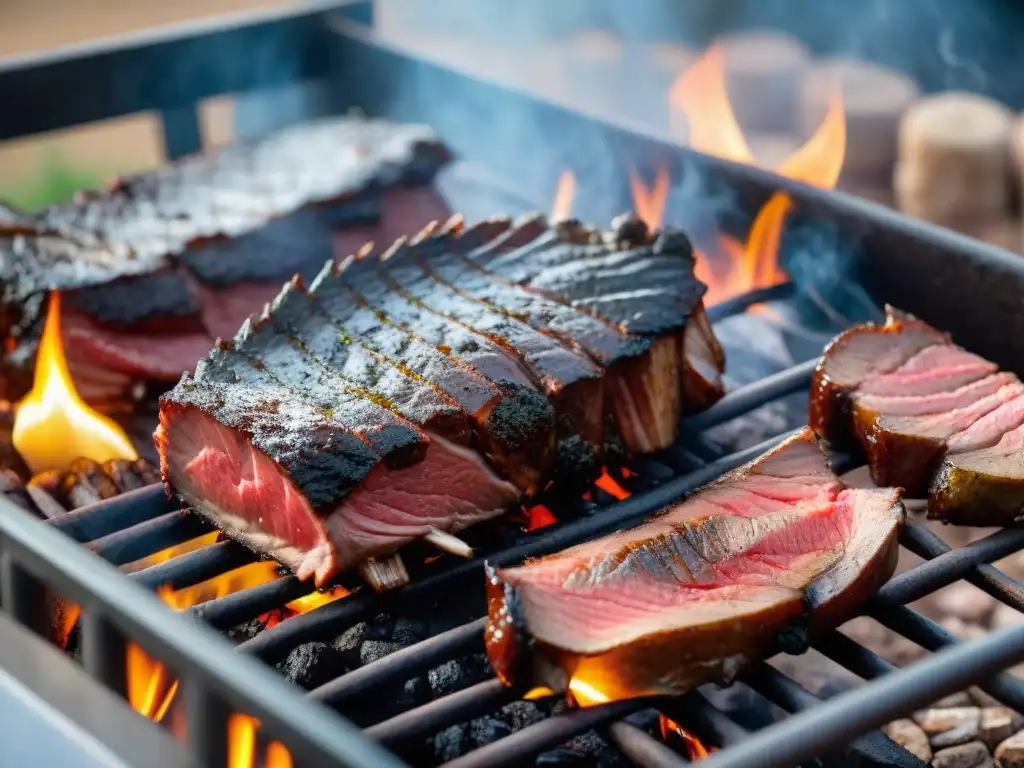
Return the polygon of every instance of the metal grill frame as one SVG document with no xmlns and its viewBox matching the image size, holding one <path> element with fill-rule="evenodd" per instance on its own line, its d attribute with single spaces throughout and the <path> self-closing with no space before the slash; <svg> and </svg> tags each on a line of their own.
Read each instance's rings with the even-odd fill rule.
<svg viewBox="0 0 1024 768">
<path fill-rule="evenodd" d="M 545 130 L 600 139 L 630 168 L 667 164 L 676 174 L 699 172 L 710 184 L 735 190 L 739 207 L 752 214 L 778 189 L 790 193 L 802 215 L 829 222 L 842 242 L 855 242 L 858 274 L 874 297 L 897 304 L 952 331 L 957 339 L 1007 368 L 1024 371 L 1024 338 L 993 332 L 1010 326 L 1024 282 L 1024 264 L 1015 256 L 845 195 L 814 190 L 764 172 L 701 156 L 667 142 L 410 54 L 373 37 L 368 3 L 314 2 L 298 9 L 265 11 L 0 62 L 0 140 L 151 109 L 159 111 L 169 158 L 201 149 L 196 100 L 210 96 L 266 89 L 313 77 L 332 83 L 335 110 L 358 105 L 371 114 L 430 121 L 460 156 L 501 177 L 516 178 L 525 159 L 517 155 L 513 169 L 500 146 L 468 144 L 461 130 L 430 114 L 429 105 L 393 100 L 404 79 L 447 89 L 456 103 L 491 103 L 501 114 L 531 114 Z M 44 523 L 0 499 L 0 596 L 4 613 L 21 626 L 45 635 L 48 588 L 82 605 L 81 636 L 83 668 L 100 685 L 124 696 L 126 644 L 135 641 L 182 676 L 190 751 L 182 764 L 225 765 L 227 715 L 236 710 L 258 717 L 268 735 L 287 744 L 298 766 L 402 765 L 387 750 L 460 721 L 490 712 L 518 695 L 489 680 L 367 728 L 363 733 L 325 706 L 352 699 L 378 685 L 412 676 L 482 647 L 482 620 L 443 633 L 332 681 L 306 696 L 256 660 L 275 660 L 300 642 L 331 638 L 380 610 L 400 610 L 439 589 L 481 577 L 480 559 L 425 573 L 408 588 L 385 596 L 360 593 L 281 623 L 235 649 L 211 628 L 228 628 L 309 593 L 310 587 L 288 577 L 198 606 L 189 620 L 170 611 L 149 591 L 162 584 L 181 589 L 253 560 L 253 555 L 227 541 L 126 576 L 113 568 L 209 530 L 197 518 L 180 512 L 153 485 Z M 933 652 L 926 660 L 899 671 L 836 631 L 816 640 L 815 648 L 870 682 L 824 703 L 767 664 L 755 664 L 743 681 L 793 716 L 751 735 L 697 693 L 662 700 L 621 702 L 554 716 L 452 762 L 452 766 L 515 765 L 594 727 L 602 730 L 639 766 L 680 766 L 686 760 L 622 718 L 641 709 L 656 708 L 723 750 L 708 759 L 708 766 L 786 765 L 848 748 L 864 758 L 897 765 L 920 764 L 872 728 L 975 683 L 1014 709 L 1024 711 L 1024 683 L 998 672 L 1024 659 L 1024 628 L 1008 629 L 970 643 L 959 643 L 943 629 L 906 608 L 905 604 L 963 577 L 1018 611 L 1024 609 L 1024 587 L 989 564 L 1024 547 L 1024 532 L 1010 528 L 952 552 L 927 529 L 909 522 L 900 542 L 928 562 L 893 579 L 864 607 L 867 614 Z M 701 431 L 807 386 L 812 367 L 803 364 L 736 391 L 685 424 L 683 442 L 640 465 L 640 481 L 654 484 L 621 503 L 595 493 L 600 510 L 539 532 L 519 546 L 490 557 L 500 565 L 556 550 L 631 524 L 760 453 L 778 440 L 721 457 L 699 438 Z M 289 65 L 274 71 L 224 64 L 222 50 L 235 47 L 277 46 Z M 708 310 L 716 321 L 793 290 L 785 285 L 743 296 Z M 944 306 L 963 304 L 966 295 L 972 311 L 936 316 Z M 625 183 L 608 204 L 624 208 L 629 200 Z M 545 199 L 547 189 L 525 189 L 523 199 Z M 938 258 L 944 259 L 947 271 L 926 270 Z"/>
</svg>

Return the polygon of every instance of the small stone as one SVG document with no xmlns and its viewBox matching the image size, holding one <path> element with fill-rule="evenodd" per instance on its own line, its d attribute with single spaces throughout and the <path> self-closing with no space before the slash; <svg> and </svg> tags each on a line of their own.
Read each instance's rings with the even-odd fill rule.
<svg viewBox="0 0 1024 768">
<path fill-rule="evenodd" d="M 1000 629 L 1018 626 L 1024 624 L 1024 614 L 1011 606 L 999 603 L 995 609 L 990 622 L 992 629 Z"/>
<path fill-rule="evenodd" d="M 932 759 L 932 750 L 927 736 L 921 728 L 913 721 L 908 718 L 894 721 L 883 728 L 884 734 L 894 742 L 900 745 L 926 763 Z"/>
<path fill-rule="evenodd" d="M 925 733 L 932 737 L 950 730 L 967 726 L 973 729 L 974 736 L 964 740 L 969 742 L 977 733 L 980 725 L 981 711 L 976 707 L 955 707 L 957 708 L 931 709 L 914 713 L 913 718 Z"/>
<path fill-rule="evenodd" d="M 993 751 L 997 745 L 1007 739 L 1024 726 L 1024 719 L 1011 709 L 1002 706 L 982 707 L 979 731 L 979 739 L 987 744 Z"/>
<path fill-rule="evenodd" d="M 960 581 L 949 586 L 935 593 L 934 598 L 936 607 L 945 614 L 957 617 L 967 623 L 979 624 L 984 623 L 987 618 L 993 611 L 997 602 L 994 598 L 968 582 Z"/>
<path fill-rule="evenodd" d="M 305 689 L 309 690 L 325 683 L 343 674 L 345 670 L 344 661 L 340 653 L 327 644 L 319 642 L 310 642 L 299 645 L 290 652 L 285 660 L 277 665 L 287 679 Z"/>
<path fill-rule="evenodd" d="M 971 698 L 970 694 L 966 691 L 961 691 L 942 698 L 931 705 L 929 709 L 956 708 L 974 706 L 975 702 Z"/>
<path fill-rule="evenodd" d="M 971 641 L 980 639 L 984 637 L 988 634 L 988 630 L 978 624 L 967 622 L 955 616 L 948 616 L 941 621 L 941 625 L 949 632 L 962 641 Z"/>
<path fill-rule="evenodd" d="M 996 747 L 994 754 L 1001 768 L 1024 768 L 1024 731 L 1021 731 L 1005 740 Z"/>
<path fill-rule="evenodd" d="M 994 765 L 989 752 L 985 745 L 976 741 L 936 751 L 932 761 L 933 768 L 987 768 Z"/>
<path fill-rule="evenodd" d="M 955 727 L 930 737 L 931 745 L 934 750 L 940 750 L 949 747 L 960 745 L 976 739 L 979 733 L 979 728 L 977 723 L 973 722 L 965 722 Z"/>
</svg>

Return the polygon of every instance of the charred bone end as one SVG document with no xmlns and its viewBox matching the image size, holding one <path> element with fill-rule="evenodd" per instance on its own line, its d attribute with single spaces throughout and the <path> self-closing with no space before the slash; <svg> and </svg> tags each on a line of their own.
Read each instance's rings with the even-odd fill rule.
<svg viewBox="0 0 1024 768">
<path fill-rule="evenodd" d="M 386 557 L 371 557 L 359 564 L 359 571 L 363 577 L 377 593 L 387 592 L 405 586 L 410 583 L 410 578 L 400 554 L 396 553 Z"/>
</svg>

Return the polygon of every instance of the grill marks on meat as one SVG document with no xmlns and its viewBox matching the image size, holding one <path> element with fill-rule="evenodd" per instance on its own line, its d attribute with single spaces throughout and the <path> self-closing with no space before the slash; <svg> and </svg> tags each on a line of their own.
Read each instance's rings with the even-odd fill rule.
<svg viewBox="0 0 1024 768">
<path fill-rule="evenodd" d="M 230 343 L 222 343 L 162 401 L 158 438 L 167 485 L 233 537 L 320 582 L 368 557 L 390 552 L 433 529 L 452 531 L 497 515 L 554 479 L 564 488 L 591 481 L 620 439 L 633 451 L 655 450 L 674 441 L 687 387 L 687 333 L 696 334 L 710 379 L 723 363 L 701 307 L 689 249 L 656 255 L 663 263 L 674 259 L 679 279 L 692 287 L 666 290 L 659 314 L 663 321 L 673 311 L 679 325 L 652 334 L 632 330 L 623 317 L 614 321 L 562 293 L 541 291 L 484 267 L 481 254 L 496 242 L 493 257 L 538 239 L 536 218 L 517 225 L 495 219 L 464 231 L 457 217 L 440 229 L 434 226 L 378 255 L 366 250 L 338 265 L 329 259 L 307 289 L 297 274 L 259 316 L 250 318 Z M 642 224 L 621 225 L 610 236 L 587 230 L 594 252 L 562 254 L 558 264 L 588 270 L 589 261 L 629 253 L 643 262 L 663 242 L 684 243 L 671 233 L 650 236 Z M 582 224 L 545 229 L 544 243 L 582 237 Z M 339 451 L 352 466 L 340 482 Z M 693 314 L 700 318 L 689 333 L 687 319 Z"/>
<path fill-rule="evenodd" d="M 639 526 L 517 567 L 488 572 L 489 620 L 486 636 L 489 658 L 502 680 L 509 684 L 540 684 L 562 692 L 575 677 L 612 699 L 679 693 L 710 680 L 730 680 L 746 663 L 781 649 L 804 650 L 808 634 L 835 626 L 852 614 L 857 604 L 890 577 L 895 567 L 898 530 L 905 514 L 897 490 L 847 490 L 831 472 L 809 429 L 751 464 L 726 475 L 721 480 Z"/>
<path fill-rule="evenodd" d="M 997 366 L 952 344 L 948 338 L 918 320 L 899 315 L 892 309 L 884 327 L 868 325 L 849 330 L 828 347 L 819 365 L 812 391 L 811 426 L 828 435 L 852 433 L 864 448 L 875 483 L 902 486 L 909 495 L 929 497 L 929 515 L 957 523 L 980 525 L 1006 522 L 1018 516 L 1024 506 L 1024 461 L 1020 458 L 1021 432 L 1024 421 L 1024 386 L 1014 374 L 997 371 Z M 835 371 L 842 372 L 842 399 L 829 394 Z M 865 349 L 877 351 L 883 364 L 866 364 Z M 889 341 L 885 350 L 877 346 L 881 338 Z"/>
<path fill-rule="evenodd" d="M 214 152 L 185 159 L 155 171 L 122 179 L 110 189 L 84 193 L 72 204 L 56 206 L 0 227 L 0 333 L 20 346 L 6 361 L 8 368 L 32 360 L 43 316 L 38 298 L 54 288 L 69 294 L 67 307 L 80 316 L 70 325 L 87 326 L 97 348 L 86 347 L 72 365 L 72 374 L 87 377 L 99 366 L 131 378 L 173 382 L 200 359 L 193 350 L 211 346 L 214 338 L 232 336 L 244 319 L 276 294 L 281 283 L 297 273 L 310 280 L 334 251 L 332 230 L 381 221 L 381 189 L 399 185 L 428 183 L 449 156 L 429 128 L 347 116 L 293 126 L 252 143 L 232 145 Z M 139 355 L 142 344 L 161 349 L 160 354 Z"/>
</svg>

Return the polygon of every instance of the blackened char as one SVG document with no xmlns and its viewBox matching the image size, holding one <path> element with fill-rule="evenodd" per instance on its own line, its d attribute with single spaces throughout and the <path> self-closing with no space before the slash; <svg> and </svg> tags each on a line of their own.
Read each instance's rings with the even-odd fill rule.
<svg viewBox="0 0 1024 768">
<path fill-rule="evenodd" d="M 473 420 L 475 434 L 482 451 L 490 457 L 500 472 L 530 494 L 549 471 L 555 450 L 554 411 L 543 395 L 536 390 L 515 359 L 487 337 L 427 311 L 398 294 L 380 274 L 372 262 L 350 259 L 338 269 L 328 265 L 310 288 L 315 302 L 349 337 L 367 345 L 443 391 L 463 407 Z"/>
</svg>

